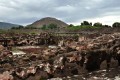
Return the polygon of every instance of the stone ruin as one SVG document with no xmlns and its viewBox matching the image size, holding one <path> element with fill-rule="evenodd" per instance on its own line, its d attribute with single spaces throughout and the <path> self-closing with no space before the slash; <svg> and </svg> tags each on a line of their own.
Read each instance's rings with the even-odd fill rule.
<svg viewBox="0 0 120 80">
<path fill-rule="evenodd" d="M 47 79 L 59 77 L 64 77 L 76 75 L 81 75 L 86 73 L 89 72 L 101 69 L 103 62 L 105 62 L 104 64 L 106 69 L 109 70 L 109 68 L 114 67 L 114 65 L 110 65 L 113 60 L 116 61 L 117 65 L 116 66 L 120 66 L 120 33 L 114 33 L 112 34 L 105 34 L 91 38 L 83 37 L 76 40 L 75 39 L 71 37 L 65 38 L 59 38 L 59 41 L 55 42 L 54 45 L 50 44 L 46 46 L 34 48 L 26 49 L 21 49 L 27 54 L 17 55 L 13 55 L 13 54 L 10 50 L 6 50 L 6 48 L 5 47 L 1 45 L 0 48 L 0 79 L 11 80 L 34 80 Z M 39 35 L 27 35 L 27 38 L 26 36 L 21 36 L 13 41 L 15 46 L 22 43 L 23 44 L 18 46 L 24 46 L 23 43 L 27 44 L 31 41 L 28 41 L 30 39 L 34 41 L 33 39 L 38 39 L 36 38 L 41 36 Z M 52 37 L 49 37 L 46 39 L 47 34 L 40 39 L 40 40 L 43 39 L 43 41 L 50 39 L 51 43 L 53 39 L 54 40 L 58 40 L 58 38 L 56 39 L 57 38 L 53 36 L 52 38 L 54 38 L 51 40 L 50 38 Z M 19 40 L 21 41 L 23 42 L 19 42 Z M 18 39 L 18 42 L 14 42 L 17 41 Z"/>
</svg>

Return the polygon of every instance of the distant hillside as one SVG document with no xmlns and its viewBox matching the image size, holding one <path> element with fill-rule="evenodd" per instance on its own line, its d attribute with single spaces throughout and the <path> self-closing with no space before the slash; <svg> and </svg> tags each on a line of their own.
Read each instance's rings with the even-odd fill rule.
<svg viewBox="0 0 120 80">
<path fill-rule="evenodd" d="M 68 26 L 69 25 L 64 22 L 55 18 L 47 17 L 45 18 L 43 18 L 27 26 L 27 27 L 31 27 L 40 28 L 44 26 L 44 25 L 48 26 L 46 25 L 54 24 L 58 26 L 56 27 L 63 28 Z"/>
<path fill-rule="evenodd" d="M 9 29 L 13 27 L 18 27 L 20 25 L 8 23 L 4 22 L 0 22 L 0 29 Z"/>
</svg>

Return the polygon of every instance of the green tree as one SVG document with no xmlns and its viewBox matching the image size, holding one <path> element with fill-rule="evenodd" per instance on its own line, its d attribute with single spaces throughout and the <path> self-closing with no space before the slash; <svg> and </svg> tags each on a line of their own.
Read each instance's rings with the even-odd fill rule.
<svg viewBox="0 0 120 80">
<path fill-rule="evenodd" d="M 102 27 L 110 27 L 112 26 L 106 25 L 102 25 Z"/>
<path fill-rule="evenodd" d="M 92 22 L 90 22 L 91 27 L 92 26 Z"/>
<path fill-rule="evenodd" d="M 67 27 L 75 27 L 73 26 L 75 25 L 71 24 Z"/>
<path fill-rule="evenodd" d="M 98 27 L 102 27 L 102 23 L 97 22 L 96 24 L 95 22 L 93 26 Z"/>
<path fill-rule="evenodd" d="M 42 30 L 46 30 L 47 28 L 46 24 L 45 26 L 44 24 L 41 28 Z"/>
<path fill-rule="evenodd" d="M 116 22 L 114 23 L 113 23 L 112 27 L 120 27 L 120 22 Z"/>
<path fill-rule="evenodd" d="M 51 29 L 56 29 L 57 27 L 57 25 L 52 23 L 48 25 L 48 28 Z"/>
<path fill-rule="evenodd" d="M 25 27 L 20 25 L 19 24 L 18 29 L 23 29 Z"/>
<path fill-rule="evenodd" d="M 12 27 L 11 29 L 16 29 L 16 27 Z"/>
<path fill-rule="evenodd" d="M 80 24 L 83 25 L 91 25 L 88 21 L 84 21 Z"/>
<path fill-rule="evenodd" d="M 13 27 L 10 29 L 23 29 L 25 27 L 20 25 L 17 27 Z"/>
</svg>

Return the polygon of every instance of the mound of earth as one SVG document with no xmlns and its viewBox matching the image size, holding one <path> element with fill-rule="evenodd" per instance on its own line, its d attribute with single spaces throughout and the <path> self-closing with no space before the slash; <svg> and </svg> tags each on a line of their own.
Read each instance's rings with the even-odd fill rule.
<svg viewBox="0 0 120 80">
<path fill-rule="evenodd" d="M 47 18 L 43 18 L 37 21 L 36 21 L 33 23 L 27 26 L 27 27 L 31 27 L 40 28 L 44 26 L 45 24 L 46 26 L 50 24 L 54 24 L 57 25 L 58 28 L 63 28 L 68 26 L 69 25 L 64 22 L 55 18 L 49 17 L 45 17 Z"/>
</svg>

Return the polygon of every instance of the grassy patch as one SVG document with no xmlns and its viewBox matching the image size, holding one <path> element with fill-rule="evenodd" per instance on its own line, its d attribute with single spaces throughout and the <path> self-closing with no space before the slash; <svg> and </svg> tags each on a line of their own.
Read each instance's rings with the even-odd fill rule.
<svg viewBox="0 0 120 80">
<path fill-rule="evenodd" d="M 71 26 L 67 27 L 68 30 L 74 30 L 87 29 L 98 29 L 102 27 L 90 26 L 89 24 L 88 26 L 86 25 L 82 26 L 73 26 L 69 27 Z"/>
</svg>

